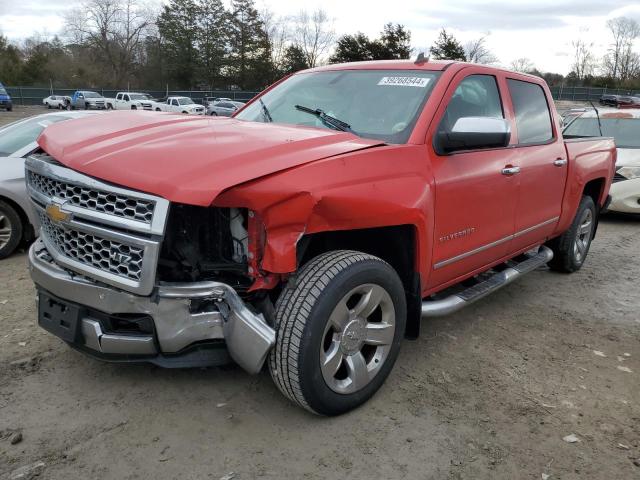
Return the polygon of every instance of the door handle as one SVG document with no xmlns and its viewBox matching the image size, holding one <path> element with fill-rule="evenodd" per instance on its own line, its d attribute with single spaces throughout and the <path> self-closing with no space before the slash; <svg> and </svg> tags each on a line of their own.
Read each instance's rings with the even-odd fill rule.
<svg viewBox="0 0 640 480">
<path fill-rule="evenodd" d="M 504 175 L 511 176 L 520 173 L 521 170 L 520 167 L 515 166 L 517 167 L 506 167 L 502 169 L 501 173 Z"/>
<path fill-rule="evenodd" d="M 562 158 L 558 158 L 553 162 L 555 166 L 561 167 L 567 164 L 567 160 Z"/>
</svg>

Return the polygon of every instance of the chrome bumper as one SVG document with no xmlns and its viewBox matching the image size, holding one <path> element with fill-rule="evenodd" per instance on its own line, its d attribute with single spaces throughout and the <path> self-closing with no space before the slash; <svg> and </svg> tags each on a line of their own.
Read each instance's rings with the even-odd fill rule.
<svg viewBox="0 0 640 480">
<path fill-rule="evenodd" d="M 152 317 L 157 338 L 138 336 L 114 335 L 103 332 L 99 322 L 91 318 L 81 318 L 82 347 L 103 354 L 132 355 L 175 354 L 195 343 L 210 340 L 224 340 L 231 358 L 249 373 L 259 373 L 268 353 L 275 343 L 275 332 L 265 321 L 263 315 L 253 313 L 230 286 L 216 282 L 202 282 L 158 285 L 151 296 L 140 296 L 97 283 L 84 277 L 71 274 L 54 263 L 41 240 L 37 240 L 29 250 L 29 267 L 31 276 L 36 285 L 61 299 L 108 314 L 143 314 Z M 192 302 L 199 303 L 203 300 L 210 301 L 205 311 L 193 307 Z"/>
</svg>

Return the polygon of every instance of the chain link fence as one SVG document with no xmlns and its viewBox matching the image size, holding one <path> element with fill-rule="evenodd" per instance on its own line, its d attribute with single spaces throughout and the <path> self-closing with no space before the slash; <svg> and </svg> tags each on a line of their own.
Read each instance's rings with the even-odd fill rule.
<svg viewBox="0 0 640 480">
<path fill-rule="evenodd" d="M 555 86 L 550 88 L 554 100 L 565 100 L 578 102 L 585 101 L 597 101 L 601 96 L 606 94 L 628 96 L 640 96 L 640 90 L 613 89 L 596 87 Z M 147 93 L 156 98 L 162 98 L 167 95 L 191 97 L 196 103 L 204 103 L 204 97 L 216 97 L 231 98 L 232 100 L 246 102 L 255 96 L 258 92 L 233 90 L 212 90 L 208 91 L 180 90 L 161 91 L 157 90 L 146 90 L 142 89 L 141 92 Z M 41 105 L 43 99 L 51 94 L 71 96 L 78 89 L 62 88 L 54 88 L 53 92 L 48 88 L 15 86 L 17 87 L 5 87 L 13 101 L 14 105 Z M 125 90 L 95 88 L 86 90 L 95 91 L 108 98 L 114 98 L 117 92 Z"/>
<path fill-rule="evenodd" d="M 61 88 L 54 88 L 52 92 L 49 88 L 13 86 L 4 86 L 11 97 L 14 105 L 41 105 L 43 99 L 51 95 L 72 96 L 75 91 L 80 90 L 94 91 L 101 94 L 107 98 L 114 98 L 117 93 L 125 90 L 94 88 L 79 89 Z M 216 97 L 229 98 L 235 101 L 246 102 L 255 96 L 258 92 L 231 90 L 212 90 L 208 91 L 178 90 L 141 90 L 139 91 L 150 95 L 154 98 L 163 98 L 168 95 L 171 96 L 184 96 L 192 98 L 195 102 L 203 104 L 205 97 Z"/>
</svg>

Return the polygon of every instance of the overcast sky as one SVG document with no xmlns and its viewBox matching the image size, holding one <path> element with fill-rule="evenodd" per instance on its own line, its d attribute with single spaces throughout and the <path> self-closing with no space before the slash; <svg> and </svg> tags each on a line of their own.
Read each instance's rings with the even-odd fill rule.
<svg viewBox="0 0 640 480">
<path fill-rule="evenodd" d="M 514 0 L 509 1 L 485 0 L 399 0 L 380 2 L 369 0 L 325 0 L 321 1 L 256 0 L 259 8 L 267 7 L 278 15 L 293 15 L 302 7 L 311 10 L 321 5 L 335 20 L 335 29 L 338 34 L 360 32 L 376 37 L 386 22 L 401 23 L 412 31 L 412 43 L 416 51 L 427 50 L 437 36 L 440 27 L 448 28 L 462 43 L 489 32 L 488 45 L 505 66 L 518 57 L 528 57 L 541 70 L 566 74 L 571 68 L 571 40 L 581 38 L 594 43 L 594 51 L 600 56 L 604 53 L 610 40 L 605 25 L 606 19 L 618 16 L 628 16 L 640 21 L 640 2 L 632 0 Z M 12 40 L 19 40 L 36 33 L 51 35 L 60 32 L 65 10 L 78 2 L 71 0 L 0 0 L 0 30 Z M 161 5 L 164 0 L 147 0 L 156 5 Z"/>
</svg>

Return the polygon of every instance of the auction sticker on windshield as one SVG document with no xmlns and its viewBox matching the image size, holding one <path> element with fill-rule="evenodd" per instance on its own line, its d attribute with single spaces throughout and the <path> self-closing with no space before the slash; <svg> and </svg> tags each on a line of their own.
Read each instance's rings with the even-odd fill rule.
<svg viewBox="0 0 640 480">
<path fill-rule="evenodd" d="M 378 85 L 395 86 L 399 86 L 416 87 L 425 88 L 429 83 L 430 79 L 422 77 L 383 77 L 378 83 Z"/>
</svg>

